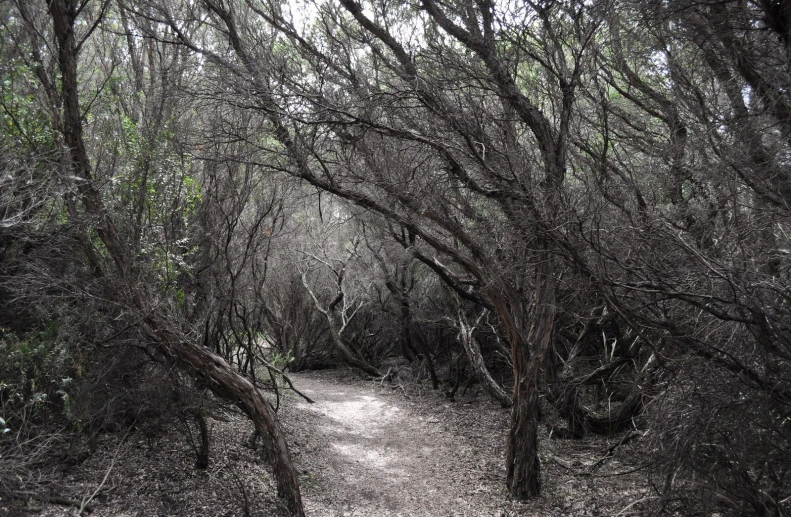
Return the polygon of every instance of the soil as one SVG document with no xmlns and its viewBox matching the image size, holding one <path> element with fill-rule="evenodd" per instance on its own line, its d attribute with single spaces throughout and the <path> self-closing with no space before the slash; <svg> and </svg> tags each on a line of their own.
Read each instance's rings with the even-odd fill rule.
<svg viewBox="0 0 791 517">
<path fill-rule="evenodd" d="M 541 497 L 527 502 L 512 501 L 505 490 L 504 451 L 509 412 L 478 391 L 451 402 L 439 393 L 415 384 L 401 385 L 361 379 L 351 372 L 341 370 L 293 374 L 295 386 L 316 401 L 310 404 L 292 393 L 285 397 L 279 412 L 300 477 L 306 513 L 309 517 L 450 516 L 568 516 L 629 515 L 640 510 L 640 500 L 651 500 L 642 472 L 628 473 L 638 467 L 639 438 L 618 448 L 607 458 L 606 450 L 624 436 L 594 437 L 579 441 L 550 439 L 545 434 L 540 441 L 544 491 Z M 58 497 L 78 505 L 96 491 L 90 502 L 94 516 L 230 516 L 244 515 L 267 516 L 279 513 L 268 465 L 258 452 L 246 446 L 253 426 L 242 416 L 232 413 L 210 419 L 212 443 L 211 464 L 205 471 L 194 468 L 195 457 L 182 428 L 154 437 L 139 434 L 102 436 L 97 450 L 87 461 L 63 474 L 64 490 Z M 36 513 L 43 516 L 77 515 L 77 506 L 43 503 Z"/>
</svg>

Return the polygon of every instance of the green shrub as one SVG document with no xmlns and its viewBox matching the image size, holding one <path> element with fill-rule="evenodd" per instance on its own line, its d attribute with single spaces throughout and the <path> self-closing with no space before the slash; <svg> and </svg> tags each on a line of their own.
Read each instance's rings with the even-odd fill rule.
<svg viewBox="0 0 791 517">
<path fill-rule="evenodd" d="M 75 357 L 75 347 L 67 326 L 57 322 L 52 322 L 40 330 L 19 334 L 0 328 L 0 416 L 9 428 L 21 429 L 25 426 L 42 424 L 53 418 L 70 420 L 72 413 L 72 390 L 74 377 L 80 376 L 84 368 L 81 363 L 85 359 Z"/>
</svg>

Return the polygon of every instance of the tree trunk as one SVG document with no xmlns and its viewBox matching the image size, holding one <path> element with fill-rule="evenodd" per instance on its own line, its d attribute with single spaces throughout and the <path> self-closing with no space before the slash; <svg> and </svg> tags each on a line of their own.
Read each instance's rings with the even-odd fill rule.
<svg viewBox="0 0 791 517">
<path fill-rule="evenodd" d="M 507 486 L 512 496 L 521 499 L 539 496 L 541 488 L 541 473 L 537 441 L 539 412 L 538 395 L 540 367 L 551 342 L 555 315 L 555 288 L 552 261 L 549 251 L 545 250 L 538 254 L 540 262 L 537 266 L 535 296 L 536 301 L 532 325 L 527 324 L 527 312 L 517 294 L 507 288 L 502 288 L 501 293 L 492 297 L 504 323 L 511 345 L 514 377 L 513 400 L 510 429 L 507 444 L 506 460 Z M 524 330 L 529 327 L 526 337 Z"/>
<path fill-rule="evenodd" d="M 414 349 L 411 338 L 411 315 L 408 294 L 397 291 L 393 293 L 400 298 L 400 307 L 401 341 L 402 354 L 411 364 L 415 358 Z"/>
<path fill-rule="evenodd" d="M 144 322 L 159 347 L 198 375 L 209 381 L 214 392 L 240 403 L 264 438 L 273 461 L 273 474 L 277 484 L 278 492 L 290 515 L 300 517 L 304 515 L 296 472 L 293 467 L 288 449 L 273 410 L 262 394 L 245 378 L 235 371 L 218 355 L 170 330 L 167 317 L 151 309 L 157 305 L 147 299 L 142 284 L 131 289 L 132 297 L 130 304 L 142 314 L 148 314 Z M 77 2 L 70 0 L 50 0 L 49 7 L 58 48 L 58 62 L 61 73 L 63 104 L 63 118 L 62 129 L 69 151 L 72 173 L 83 179 L 78 186 L 79 195 L 87 213 L 96 220 L 96 231 L 116 265 L 123 281 L 134 286 L 131 255 L 104 204 L 100 193 L 93 184 L 90 162 L 83 138 L 78 95 L 77 68 L 77 52 L 74 27 L 78 13 Z"/>
<path fill-rule="evenodd" d="M 439 382 L 435 367 L 434 362 L 429 352 L 428 347 L 423 339 L 418 335 L 417 341 L 420 352 L 423 356 L 427 366 L 432 383 L 433 390 L 439 389 Z M 449 363 L 450 366 L 450 360 Z"/>
<path fill-rule="evenodd" d="M 154 332 L 160 343 L 169 343 L 168 347 L 176 358 L 205 381 L 217 395 L 227 399 L 237 401 L 254 424 L 262 440 L 266 453 L 272 464 L 273 475 L 277 484 L 278 497 L 283 501 L 290 515 L 296 517 L 304 517 L 297 475 L 293 465 L 285 438 L 277 421 L 276 415 L 272 407 L 259 390 L 246 378 L 241 375 L 219 356 L 208 349 L 179 339 L 177 335 L 170 335 L 167 331 Z M 152 328 L 163 327 L 157 321 L 146 320 Z"/>
<path fill-rule="evenodd" d="M 450 390 L 446 393 L 446 397 L 452 400 L 455 400 L 455 395 L 459 388 L 464 374 L 465 365 L 461 364 L 462 354 L 459 354 L 456 359 L 456 375 Z M 451 380 L 450 378 L 448 382 L 450 384 Z M 449 372 L 450 374 L 450 367 Z"/>
<path fill-rule="evenodd" d="M 508 436 L 506 457 L 507 475 L 506 481 L 510 494 L 519 499 L 526 499 L 540 495 L 541 489 L 541 473 L 537 439 L 538 429 L 538 375 L 531 374 L 532 364 L 528 364 L 525 372 L 515 378 L 514 395 L 514 403 L 512 407 L 510 431 Z M 526 359 L 527 353 L 522 359 Z"/>
<path fill-rule="evenodd" d="M 416 347 L 414 345 L 411 332 L 412 322 L 411 307 L 409 299 L 409 293 L 402 275 L 402 282 L 401 289 L 393 289 L 394 285 L 391 281 L 386 284 L 390 290 L 400 301 L 400 315 L 402 347 L 402 352 L 405 358 L 411 362 L 416 358 L 414 352 L 417 347 L 419 353 L 417 357 L 423 356 L 427 366 L 432 383 L 433 389 L 438 389 L 439 385 L 433 361 L 425 344 L 418 338 Z"/>
<path fill-rule="evenodd" d="M 480 350 L 478 342 L 473 335 L 474 327 L 468 324 L 459 309 L 460 338 L 475 375 L 487 393 L 488 393 L 504 407 L 509 407 L 513 404 L 510 397 L 492 377 L 486 365 Z"/>
<path fill-rule="evenodd" d="M 203 470 L 204 469 L 208 468 L 210 455 L 210 440 L 207 422 L 201 410 L 199 410 L 194 414 L 194 418 L 200 433 L 200 442 L 199 447 L 196 448 L 196 468 Z"/>
<path fill-rule="evenodd" d="M 345 363 L 375 377 L 381 377 L 384 375 L 379 370 L 358 356 L 343 340 L 331 314 L 325 313 L 329 326 L 332 339 L 336 349 L 340 354 Z"/>
</svg>

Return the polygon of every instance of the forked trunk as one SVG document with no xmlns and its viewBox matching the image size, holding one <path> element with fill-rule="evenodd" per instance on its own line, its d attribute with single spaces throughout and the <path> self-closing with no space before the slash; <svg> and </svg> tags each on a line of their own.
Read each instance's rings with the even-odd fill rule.
<svg viewBox="0 0 791 517">
<path fill-rule="evenodd" d="M 474 335 L 474 327 L 467 323 L 460 309 L 459 311 L 460 339 L 477 378 L 484 389 L 487 392 L 505 408 L 511 406 L 512 402 L 511 398 L 503 389 L 492 377 L 486 365 L 477 340 Z"/>
</svg>

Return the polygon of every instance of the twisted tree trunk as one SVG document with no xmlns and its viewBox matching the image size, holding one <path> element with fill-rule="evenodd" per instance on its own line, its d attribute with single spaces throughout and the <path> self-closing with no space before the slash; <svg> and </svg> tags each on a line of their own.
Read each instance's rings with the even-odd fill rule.
<svg viewBox="0 0 791 517">
<path fill-rule="evenodd" d="M 541 473 L 537 442 L 539 409 L 538 401 L 540 368 L 551 342 L 556 310 L 555 303 L 555 286 L 551 254 L 545 249 L 540 254 L 536 272 L 535 305 L 531 324 L 528 323 L 528 312 L 517 295 L 504 289 L 504 296 L 493 296 L 497 310 L 504 322 L 511 346 L 514 381 L 511 421 L 506 454 L 507 484 L 509 491 L 514 497 L 525 499 L 539 495 L 541 488 Z"/>
<path fill-rule="evenodd" d="M 160 343 L 167 343 L 166 347 L 181 364 L 203 380 L 218 396 L 237 402 L 252 421 L 262 440 L 267 457 L 272 465 L 273 476 L 276 480 L 278 496 L 285 504 L 291 516 L 304 517 L 297 475 L 292 462 L 287 444 L 271 405 L 257 388 L 245 377 L 241 375 L 221 357 L 205 347 L 178 338 L 180 337 L 161 330 L 154 332 Z M 149 319 L 147 323 L 152 326 L 161 328 L 162 324 Z"/>
</svg>

